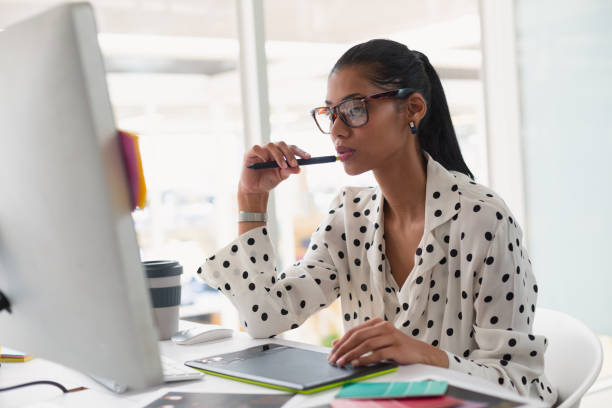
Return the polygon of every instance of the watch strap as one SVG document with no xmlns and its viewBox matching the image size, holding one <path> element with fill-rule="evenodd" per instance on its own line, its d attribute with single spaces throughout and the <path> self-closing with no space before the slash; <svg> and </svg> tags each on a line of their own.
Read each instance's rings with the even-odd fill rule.
<svg viewBox="0 0 612 408">
<path fill-rule="evenodd" d="M 267 213 L 252 212 L 244 211 L 239 211 L 238 221 L 241 222 L 267 222 Z"/>
</svg>

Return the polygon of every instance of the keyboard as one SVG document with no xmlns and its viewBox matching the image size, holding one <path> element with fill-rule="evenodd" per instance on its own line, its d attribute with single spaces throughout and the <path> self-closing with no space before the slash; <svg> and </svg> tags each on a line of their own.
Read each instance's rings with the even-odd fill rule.
<svg viewBox="0 0 612 408">
<path fill-rule="evenodd" d="M 199 379 L 203 377 L 204 373 L 191 368 L 177 362 L 165 356 L 160 355 L 161 362 L 164 379 L 164 382 L 172 382 Z M 94 379 L 116 393 L 122 393 L 126 391 L 127 387 L 112 380 L 109 380 L 99 376 L 89 375 Z"/>
<path fill-rule="evenodd" d="M 161 355 L 161 360 L 164 378 L 164 382 L 171 382 L 198 379 L 204 376 L 204 373 L 201 372 L 186 366 L 173 360 L 168 357 Z"/>
</svg>

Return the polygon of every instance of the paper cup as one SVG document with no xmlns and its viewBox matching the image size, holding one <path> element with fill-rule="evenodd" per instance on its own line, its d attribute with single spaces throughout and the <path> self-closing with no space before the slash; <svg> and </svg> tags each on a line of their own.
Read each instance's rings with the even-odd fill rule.
<svg viewBox="0 0 612 408">
<path fill-rule="evenodd" d="M 157 261 L 147 261 L 143 262 L 144 267 L 150 289 L 155 321 L 158 330 L 159 340 L 167 340 L 178 331 L 179 309 L 181 294 L 181 288 L 180 279 L 183 269 L 179 262 L 167 260 L 159 260 Z"/>
</svg>

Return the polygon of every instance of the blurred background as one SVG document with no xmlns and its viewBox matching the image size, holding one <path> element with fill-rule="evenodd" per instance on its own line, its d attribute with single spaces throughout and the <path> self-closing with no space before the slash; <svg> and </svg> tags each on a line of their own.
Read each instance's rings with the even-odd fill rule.
<svg viewBox="0 0 612 408">
<path fill-rule="evenodd" d="M 243 154 L 250 146 L 243 119 L 245 109 L 241 90 L 240 57 L 240 2 L 191 0 L 155 1 L 94 0 L 93 4 L 98 19 L 99 40 L 107 68 L 109 89 L 118 127 L 140 134 L 143 164 L 149 191 L 146 209 L 133 214 L 143 259 L 177 259 L 185 266 L 182 317 L 199 321 L 212 321 L 239 328 L 239 320 L 225 298 L 194 278 L 198 266 L 209 256 L 237 236 L 237 214 L 236 191 Z M 269 106 L 269 139 L 298 145 L 314 156 L 336 154 L 329 136 L 319 132 L 309 113 L 313 107 L 324 105 L 327 75 L 337 59 L 352 45 L 373 38 L 392 38 L 427 54 L 442 78 L 465 159 L 480 182 L 488 183 L 481 63 L 480 25 L 477 1 L 390 1 L 374 11 L 368 1 L 298 1 L 264 0 L 259 23 L 265 33 L 265 57 Z M 304 256 L 310 236 L 326 212 L 330 201 L 342 185 L 375 185 L 371 173 L 349 178 L 339 163 L 307 167 L 274 190 L 277 260 L 279 270 Z M 315 343 L 326 343 L 342 334 L 338 303 L 285 336 Z M 51 6 L 57 1 L 0 1 L 1 19 L 16 21 Z"/>
<path fill-rule="evenodd" d="M 92 0 L 98 20 L 99 40 L 107 68 L 109 89 L 118 127 L 140 134 L 144 169 L 149 191 L 147 209 L 133 213 L 142 259 L 177 259 L 184 265 L 182 318 L 239 328 L 237 314 L 226 299 L 195 278 L 195 271 L 203 260 L 237 236 L 236 191 L 243 154 L 254 143 L 283 140 L 316 155 L 335 154 L 329 136 L 319 132 L 308 112 L 325 100 L 327 75 L 335 62 L 351 45 L 374 38 L 390 38 L 426 54 L 440 75 L 464 158 L 479 182 L 491 187 L 504 198 L 522 226 L 540 288 L 539 305 L 573 314 L 598 332 L 607 351 L 602 377 L 612 374 L 609 362 L 612 327 L 607 311 L 611 308 L 612 269 L 609 258 L 612 198 L 612 127 L 609 122 L 612 61 L 612 2 L 601 0 L 555 2 L 519 0 L 389 0 L 379 3 L 363 0 L 306 1 L 292 0 Z M 349 178 L 339 163 L 305 167 L 275 190 L 269 216 L 279 270 L 301 258 L 333 195 L 344 185 L 375 185 L 371 173 Z M 337 302 L 282 337 L 326 345 L 343 333 Z M 0 28 L 60 3 L 55 0 L 0 0 Z"/>
</svg>

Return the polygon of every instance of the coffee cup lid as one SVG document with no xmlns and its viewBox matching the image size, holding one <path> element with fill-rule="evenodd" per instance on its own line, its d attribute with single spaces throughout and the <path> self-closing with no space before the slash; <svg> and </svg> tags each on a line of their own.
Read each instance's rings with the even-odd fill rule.
<svg viewBox="0 0 612 408">
<path fill-rule="evenodd" d="M 144 261 L 143 264 L 148 278 L 159 278 L 172 276 L 181 275 L 183 271 L 182 267 L 178 261 L 164 260 L 156 260 L 154 261 Z"/>
</svg>

